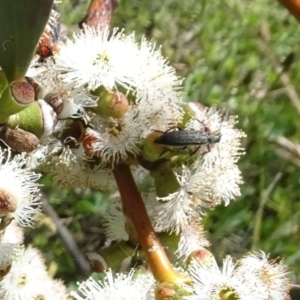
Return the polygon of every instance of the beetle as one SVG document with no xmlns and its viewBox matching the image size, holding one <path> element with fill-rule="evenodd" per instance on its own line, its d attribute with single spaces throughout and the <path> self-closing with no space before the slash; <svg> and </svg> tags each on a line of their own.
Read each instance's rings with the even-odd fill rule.
<svg viewBox="0 0 300 300">
<path fill-rule="evenodd" d="M 154 140 L 155 143 L 170 146 L 181 146 L 181 150 L 185 149 L 188 146 L 193 145 L 197 145 L 199 146 L 192 154 L 196 153 L 201 146 L 202 145 L 207 145 L 208 151 L 209 153 L 210 149 L 210 145 L 220 142 L 221 137 L 221 133 L 210 133 L 205 127 L 205 130 L 184 130 L 179 127 L 175 127 L 179 130 L 175 131 L 171 131 L 174 127 L 173 127 L 164 132 L 163 134 Z"/>
</svg>

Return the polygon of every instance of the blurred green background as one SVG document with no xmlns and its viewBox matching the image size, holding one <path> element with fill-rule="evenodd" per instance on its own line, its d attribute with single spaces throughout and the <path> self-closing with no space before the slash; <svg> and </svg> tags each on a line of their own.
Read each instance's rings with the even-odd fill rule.
<svg viewBox="0 0 300 300">
<path fill-rule="evenodd" d="M 275 138 L 282 135 L 297 143 L 300 139 L 300 116 L 289 94 L 292 88 L 300 95 L 300 66 L 298 62 L 300 55 L 300 24 L 275 0 L 254 0 L 250 1 L 230 0 L 219 1 L 191 0 L 180 1 L 176 0 L 122 0 L 112 19 L 112 26 L 124 28 L 127 34 L 135 30 L 137 41 L 144 35 L 161 47 L 163 53 L 181 76 L 185 77 L 183 95 L 186 101 L 198 101 L 208 106 L 214 105 L 239 117 L 239 127 L 246 132 L 247 137 L 244 141 L 246 154 L 239 163 L 245 182 L 242 188 L 242 196 L 225 208 L 223 204 L 207 214 L 204 223 L 209 239 L 212 243 L 212 250 L 220 262 L 228 253 L 238 258 L 249 250 L 263 250 L 273 257 L 283 257 L 290 268 L 292 281 L 300 283 L 300 249 L 299 245 L 300 233 L 300 184 L 299 167 L 277 155 L 275 151 L 279 147 L 275 142 Z M 45 193 L 49 198 L 54 208 L 73 234 L 80 248 L 84 253 L 97 250 L 103 242 L 103 235 L 99 225 L 106 206 L 105 195 L 95 192 L 68 191 L 52 186 L 51 179 L 47 177 L 43 179 Z M 69 285 L 84 277 L 77 275 L 73 260 L 57 235 L 49 219 L 44 218 L 37 231 L 28 232 L 26 241 L 31 241 L 43 251 L 50 266 L 50 271 Z M 89 0 L 62 0 L 61 11 L 63 23 L 69 28 L 76 29 L 78 21 L 84 16 Z M 288 78 L 288 82 L 282 82 L 282 72 Z"/>
</svg>

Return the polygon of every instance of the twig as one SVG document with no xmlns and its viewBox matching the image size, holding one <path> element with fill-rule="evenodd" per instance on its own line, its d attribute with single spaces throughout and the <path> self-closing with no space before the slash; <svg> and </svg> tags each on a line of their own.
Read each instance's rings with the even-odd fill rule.
<svg viewBox="0 0 300 300">
<path fill-rule="evenodd" d="M 278 136 L 276 139 L 277 144 L 281 147 L 275 149 L 275 150 L 277 154 L 285 159 L 289 160 L 295 164 L 299 167 L 300 167 L 300 145 L 291 141 L 286 138 L 282 136 Z"/>
<path fill-rule="evenodd" d="M 269 185 L 262 193 L 262 194 L 259 207 L 256 213 L 255 220 L 253 238 L 252 246 L 251 248 L 252 250 L 256 250 L 260 241 L 261 223 L 262 223 L 263 211 L 271 193 L 282 176 L 282 172 L 278 172 L 271 183 Z"/>
<path fill-rule="evenodd" d="M 287 8 L 292 15 L 299 21 L 300 21 L 300 3 L 299 1 L 291 0 L 279 0 L 280 3 Z"/>
<path fill-rule="evenodd" d="M 70 253 L 74 260 L 75 264 L 82 275 L 86 277 L 90 275 L 91 272 L 89 263 L 85 257 L 81 252 L 78 247 L 74 239 L 67 228 L 62 222 L 45 195 L 43 193 L 42 195 L 42 202 L 43 210 L 53 221 L 56 226 L 58 234 L 66 246 L 66 247 Z"/>
<path fill-rule="evenodd" d="M 283 71 L 280 75 L 280 80 L 282 84 L 283 84 L 290 99 L 300 115 L 300 99 L 294 87 L 291 83 L 288 75 L 284 72 Z M 257 39 L 257 44 L 260 49 L 265 55 L 275 69 L 279 68 L 281 66 L 277 59 L 270 49 L 269 48 L 265 41 L 261 39 Z"/>
<path fill-rule="evenodd" d="M 96 28 L 109 26 L 112 15 L 114 11 L 118 5 L 118 1 L 116 0 L 91 0 L 91 2 L 89 6 L 86 14 L 83 19 L 79 22 L 79 27 L 83 29 L 83 24 Z"/>
<path fill-rule="evenodd" d="M 138 241 L 144 251 L 146 259 L 155 279 L 160 282 L 169 282 L 179 286 L 183 283 L 190 284 L 190 279 L 184 274 L 179 273 L 173 266 L 169 260 L 152 225 L 140 194 L 137 188 L 130 170 L 128 166 L 119 164 L 114 168 L 113 173 L 120 192 L 124 214 L 129 223 L 127 227 L 130 234 L 131 233 L 131 237 Z M 131 225 L 132 231 L 130 228 Z"/>
</svg>

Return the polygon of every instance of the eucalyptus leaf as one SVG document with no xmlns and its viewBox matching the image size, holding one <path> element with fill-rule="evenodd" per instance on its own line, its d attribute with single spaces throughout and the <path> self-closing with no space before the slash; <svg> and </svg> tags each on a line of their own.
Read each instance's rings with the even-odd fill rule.
<svg viewBox="0 0 300 300">
<path fill-rule="evenodd" d="M 0 65 L 6 75 L 8 81 L 18 80 L 23 79 L 30 64 L 30 62 L 34 54 L 39 39 L 43 32 L 48 20 L 54 0 L 0 0 Z"/>
</svg>

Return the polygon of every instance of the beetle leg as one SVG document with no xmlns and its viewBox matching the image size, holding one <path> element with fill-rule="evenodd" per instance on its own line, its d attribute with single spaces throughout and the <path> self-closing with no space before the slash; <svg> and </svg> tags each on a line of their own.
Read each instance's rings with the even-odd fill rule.
<svg viewBox="0 0 300 300">
<path fill-rule="evenodd" d="M 191 156 L 192 156 L 200 149 L 201 145 L 197 147 L 190 155 Z"/>
<path fill-rule="evenodd" d="M 178 152 L 182 152 L 183 151 L 187 148 L 187 146 L 183 146 L 179 148 Z M 175 152 L 177 152 L 177 151 L 172 150 Z"/>
<path fill-rule="evenodd" d="M 206 151 L 202 154 L 204 155 L 210 152 L 211 150 L 209 142 L 207 145 L 207 151 Z"/>
<path fill-rule="evenodd" d="M 155 132 L 166 133 L 173 130 L 174 129 L 178 129 L 180 131 L 184 130 L 180 127 L 178 126 L 174 126 L 165 131 L 155 130 Z"/>
</svg>

